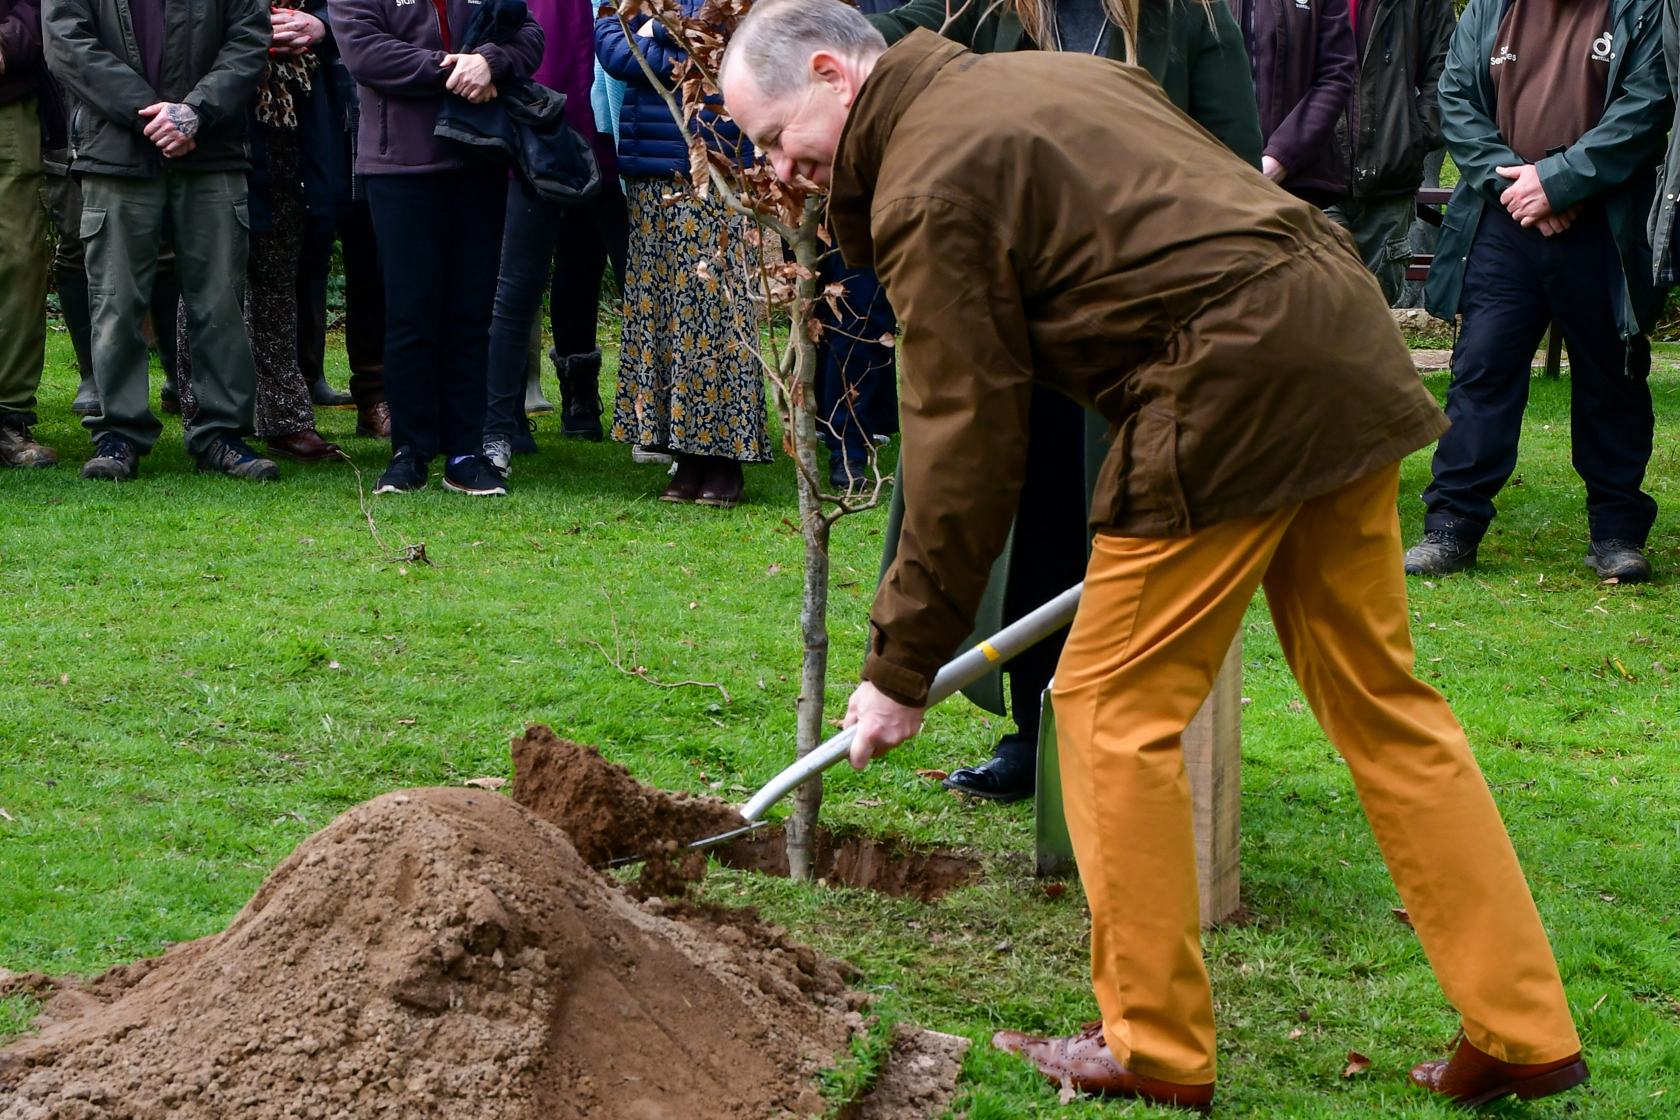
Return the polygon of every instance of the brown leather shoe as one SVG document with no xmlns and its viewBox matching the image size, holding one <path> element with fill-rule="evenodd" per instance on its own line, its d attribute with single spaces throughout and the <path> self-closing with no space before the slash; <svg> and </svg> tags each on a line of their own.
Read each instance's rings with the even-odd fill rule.
<svg viewBox="0 0 1680 1120">
<path fill-rule="evenodd" d="M 315 429 L 307 429 L 298 432 L 266 439 L 266 446 L 269 457 L 309 464 L 334 461 L 344 457 L 339 445 L 325 440 Z"/>
<path fill-rule="evenodd" d="M 699 504 L 723 508 L 731 508 L 741 504 L 744 494 L 744 481 L 740 462 L 725 457 L 708 457 L 705 481 L 696 499 Z"/>
<path fill-rule="evenodd" d="M 1173 1106 L 1204 1114 L 1211 1113 L 1214 1084 L 1185 1085 L 1143 1077 L 1121 1066 L 1105 1043 L 1102 1022 L 1085 1024 L 1077 1035 L 1059 1038 L 1041 1038 L 1014 1031 L 1000 1031 L 993 1035 L 993 1048 L 1027 1057 L 1052 1083 L 1084 1092 L 1109 1096 L 1138 1098 L 1152 1103 Z"/>
<path fill-rule="evenodd" d="M 703 457 L 678 454 L 676 458 L 677 470 L 668 485 L 659 497 L 661 501 L 680 503 L 691 503 L 695 501 L 706 478 L 706 462 Z"/>
<path fill-rule="evenodd" d="M 387 440 L 391 438 L 391 416 L 388 404 L 383 400 L 367 406 L 358 406 L 357 426 L 354 435 L 359 438 L 375 438 Z"/>
<path fill-rule="evenodd" d="M 1514 1093 L 1521 1100 L 1532 1100 L 1556 1094 L 1586 1082 L 1591 1077 L 1580 1052 L 1549 1063 L 1530 1065 L 1519 1065 L 1501 1061 L 1478 1050 L 1461 1033 L 1456 1051 L 1450 1059 L 1438 1059 L 1424 1062 L 1411 1069 L 1411 1080 L 1420 1086 L 1468 1107 L 1478 1106 Z"/>
</svg>

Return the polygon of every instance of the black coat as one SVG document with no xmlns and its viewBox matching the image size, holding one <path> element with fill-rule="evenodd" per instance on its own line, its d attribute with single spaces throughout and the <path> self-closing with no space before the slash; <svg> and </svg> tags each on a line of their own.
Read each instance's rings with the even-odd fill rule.
<svg viewBox="0 0 1680 1120">
<path fill-rule="evenodd" d="M 1457 20 L 1452 0 L 1367 0 L 1359 5 L 1356 35 L 1358 71 L 1348 108 L 1338 125 L 1338 142 L 1350 171 L 1349 192 L 1354 198 L 1413 192 L 1420 186 L 1426 156 L 1443 145 L 1437 89 Z"/>
</svg>

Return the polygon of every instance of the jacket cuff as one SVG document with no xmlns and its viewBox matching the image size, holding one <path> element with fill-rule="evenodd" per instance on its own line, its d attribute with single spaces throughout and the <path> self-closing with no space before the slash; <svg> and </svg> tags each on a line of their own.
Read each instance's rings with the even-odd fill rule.
<svg viewBox="0 0 1680 1120">
<path fill-rule="evenodd" d="M 1587 193 L 1581 189 L 1581 177 L 1568 167 L 1564 152 L 1541 159 L 1534 165 L 1549 205 L 1554 213 L 1560 213 L 1585 200 Z"/>
<path fill-rule="evenodd" d="M 490 66 L 493 81 L 499 85 L 513 76 L 513 63 L 506 51 L 497 43 L 484 43 L 474 48 L 474 52 L 486 59 Z"/>
<path fill-rule="evenodd" d="M 923 674 L 888 661 L 878 653 L 872 652 L 866 656 L 862 677 L 894 701 L 915 708 L 922 708 L 926 706 L 929 689 L 929 679 Z"/>
</svg>

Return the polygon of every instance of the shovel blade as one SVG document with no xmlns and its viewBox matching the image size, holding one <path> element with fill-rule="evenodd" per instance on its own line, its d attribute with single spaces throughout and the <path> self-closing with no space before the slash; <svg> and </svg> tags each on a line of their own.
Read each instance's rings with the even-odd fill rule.
<svg viewBox="0 0 1680 1120">
<path fill-rule="evenodd" d="M 1044 878 L 1073 870 L 1075 860 L 1065 818 L 1054 712 L 1049 689 L 1042 694 L 1035 802 L 1035 828 L 1036 874 Z"/>
</svg>

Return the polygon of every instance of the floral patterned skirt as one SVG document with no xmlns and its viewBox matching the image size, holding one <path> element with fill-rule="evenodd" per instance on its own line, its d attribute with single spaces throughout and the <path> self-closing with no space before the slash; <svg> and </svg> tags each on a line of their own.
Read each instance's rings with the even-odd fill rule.
<svg viewBox="0 0 1680 1120">
<path fill-rule="evenodd" d="M 773 456 L 767 428 L 764 375 L 750 347 L 757 346 L 757 310 L 744 294 L 731 301 L 717 275 L 720 257 L 731 279 L 743 275 L 749 249 L 744 236 L 746 221 L 729 214 L 715 199 L 702 204 L 687 198 L 666 206 L 661 197 L 672 187 L 668 180 L 638 177 L 627 180 L 630 233 L 619 371 L 611 431 L 613 440 L 674 452 L 725 457 L 744 462 L 768 462 Z M 713 262 L 705 279 L 696 270 L 702 260 Z"/>
</svg>

